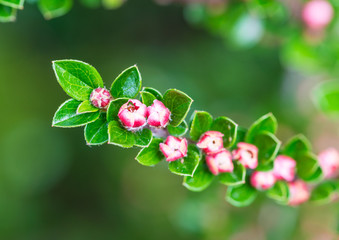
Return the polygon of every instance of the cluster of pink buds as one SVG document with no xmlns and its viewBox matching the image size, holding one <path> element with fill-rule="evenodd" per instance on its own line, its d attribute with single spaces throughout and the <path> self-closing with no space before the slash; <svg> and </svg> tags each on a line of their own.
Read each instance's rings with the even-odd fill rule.
<svg viewBox="0 0 339 240">
<path fill-rule="evenodd" d="M 337 150 L 333 148 L 329 148 L 321 152 L 318 156 L 320 167 L 321 167 L 325 178 L 328 179 L 337 177 L 339 172 L 339 154 Z"/>
<path fill-rule="evenodd" d="M 172 136 L 168 136 L 165 142 L 164 143 L 160 143 L 160 149 L 166 158 L 166 161 L 174 161 L 180 159 L 181 159 L 187 156 L 187 141 L 184 137 L 183 139 Z"/>
<path fill-rule="evenodd" d="M 332 20 L 333 19 L 334 11 L 332 5 L 326 0 L 311 0 L 305 4 L 302 10 L 302 19 L 306 26 L 311 30 L 316 30 L 316 31 L 324 29 Z"/>
<path fill-rule="evenodd" d="M 290 206 L 294 206 L 299 205 L 305 202 L 309 199 L 310 195 L 310 190 L 306 183 L 301 180 L 296 180 L 296 181 L 288 183 L 289 189 L 289 194 L 290 194 L 288 203 Z"/>
<path fill-rule="evenodd" d="M 243 166 L 247 168 L 254 169 L 258 166 L 258 149 L 257 147 L 253 145 L 248 143 L 241 142 L 237 144 L 237 149 L 233 151 L 233 156 L 235 160 L 239 160 L 239 161 Z"/>
<path fill-rule="evenodd" d="M 119 111 L 118 116 L 121 122 L 128 130 L 135 131 L 143 127 L 148 123 L 149 126 L 160 128 L 165 128 L 168 124 L 170 120 L 170 112 L 160 100 L 154 100 L 153 104 L 149 107 L 148 107 L 137 99 L 129 99 L 128 102 L 122 105 Z"/>
<path fill-rule="evenodd" d="M 101 109 L 106 110 L 109 104 L 112 100 L 113 99 L 110 93 L 107 89 L 103 88 L 97 88 L 93 90 L 90 96 L 90 100 L 91 104 L 97 108 Z"/>
</svg>

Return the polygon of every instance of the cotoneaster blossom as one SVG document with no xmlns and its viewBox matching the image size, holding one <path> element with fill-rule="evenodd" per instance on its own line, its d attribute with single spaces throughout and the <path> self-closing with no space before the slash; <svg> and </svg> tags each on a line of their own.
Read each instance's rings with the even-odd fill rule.
<svg viewBox="0 0 339 240">
<path fill-rule="evenodd" d="M 203 150 L 204 150 L 205 153 L 210 154 L 216 153 L 223 149 L 223 136 L 224 136 L 221 132 L 215 131 L 206 131 L 201 137 L 198 143 L 197 142 L 197 146 Z"/>
<path fill-rule="evenodd" d="M 92 105 L 100 109 L 107 109 L 107 108 L 109 104 L 112 100 L 113 99 L 110 93 L 107 89 L 103 88 L 97 88 L 93 90 L 90 96 L 90 101 Z"/>
<path fill-rule="evenodd" d="M 338 176 L 339 170 L 339 153 L 336 149 L 332 148 L 330 148 L 321 152 L 318 156 L 320 166 L 323 172 L 325 178 L 330 179 L 328 178 L 333 178 L 337 176 Z"/>
<path fill-rule="evenodd" d="M 274 174 L 276 178 L 280 180 L 284 180 L 289 182 L 294 180 L 295 176 L 296 168 L 296 161 L 293 159 L 287 156 L 282 155 L 278 155 L 274 162 Z"/>
<path fill-rule="evenodd" d="M 250 181 L 252 186 L 257 189 L 262 190 L 266 190 L 274 186 L 276 179 L 273 173 L 273 171 L 261 172 L 263 171 L 255 171 L 251 176 Z"/>
<path fill-rule="evenodd" d="M 168 136 L 165 142 L 166 143 L 160 143 L 160 149 L 166 158 L 166 161 L 174 161 L 182 158 L 187 156 L 187 141 L 185 138 L 181 139 L 173 136 Z"/>
<path fill-rule="evenodd" d="M 333 18 L 334 12 L 332 5 L 326 0 L 311 0 L 304 5 L 302 12 L 302 19 L 306 26 L 311 29 L 316 30 L 320 30 L 324 28 L 331 22 Z"/>
<path fill-rule="evenodd" d="M 148 116 L 147 123 L 151 126 L 156 127 L 160 127 L 165 128 L 169 122 L 171 113 L 169 109 L 165 107 L 165 106 L 162 102 L 158 100 L 154 100 L 153 104 L 147 108 L 147 118 Z"/>
<path fill-rule="evenodd" d="M 233 167 L 233 165 L 231 153 L 225 149 L 222 149 L 222 150 L 216 153 L 207 155 L 206 158 L 206 162 L 208 167 L 212 174 L 217 175 L 220 173 L 227 172 L 233 172 L 234 165 Z"/>
<path fill-rule="evenodd" d="M 122 105 L 119 111 L 118 116 L 121 122 L 127 129 L 132 130 L 136 130 L 139 128 L 143 127 L 146 123 L 147 108 L 146 105 L 135 99 L 130 99 L 132 100 L 128 100 L 128 102 Z"/>
<path fill-rule="evenodd" d="M 305 202 L 309 199 L 310 195 L 310 191 L 306 183 L 301 180 L 296 180 L 296 181 L 288 183 L 289 189 L 290 194 L 288 204 L 292 206 L 295 206 L 301 204 Z"/>
<path fill-rule="evenodd" d="M 237 149 L 233 151 L 233 157 L 235 160 L 239 160 L 239 161 L 243 166 L 247 168 L 254 169 L 258 166 L 258 148 L 254 145 L 247 143 L 241 142 L 237 144 Z"/>
</svg>

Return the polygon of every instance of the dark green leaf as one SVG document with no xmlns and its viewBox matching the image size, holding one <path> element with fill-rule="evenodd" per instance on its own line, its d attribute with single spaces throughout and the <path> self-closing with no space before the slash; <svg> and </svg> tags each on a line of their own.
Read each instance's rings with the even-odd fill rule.
<svg viewBox="0 0 339 240">
<path fill-rule="evenodd" d="M 169 170 L 173 173 L 178 175 L 187 176 L 193 176 L 194 173 L 199 163 L 200 159 L 200 153 L 196 146 L 194 145 L 189 145 L 188 148 L 187 157 L 174 161 L 170 162 L 169 165 Z"/>
<path fill-rule="evenodd" d="M 39 0 L 38 4 L 39 6 L 39 8 L 45 19 L 49 20 L 50 19 L 62 16 L 69 12 L 73 4 L 73 0 Z"/>
<path fill-rule="evenodd" d="M 179 126 L 175 127 L 174 127 L 170 125 L 167 126 L 167 129 L 170 135 L 177 137 L 181 137 L 181 136 L 185 135 L 188 129 L 188 127 L 186 121 L 183 121 Z"/>
<path fill-rule="evenodd" d="M 146 147 L 151 143 L 153 136 L 152 131 L 149 129 L 145 128 L 142 130 L 138 131 L 134 133 L 135 137 L 135 141 L 134 145 L 140 147 Z"/>
<path fill-rule="evenodd" d="M 209 170 L 206 164 L 205 159 L 202 159 L 199 164 L 195 172 L 194 173 L 193 177 L 189 176 L 185 176 L 184 178 L 183 185 L 188 189 L 192 191 L 199 192 L 204 190 L 210 185 L 214 178 L 214 176 Z"/>
<path fill-rule="evenodd" d="M 239 207 L 244 207 L 249 205 L 256 199 L 257 195 L 257 191 L 252 187 L 248 184 L 246 183 L 241 185 L 233 186 L 228 187 L 226 195 L 226 201 L 227 201 L 234 206 Z"/>
<path fill-rule="evenodd" d="M 149 87 L 145 87 L 141 90 L 144 92 L 148 92 L 155 96 L 159 101 L 163 101 L 163 97 L 161 93 L 157 90 L 153 88 Z"/>
<path fill-rule="evenodd" d="M 139 71 L 136 65 L 135 65 L 128 68 L 121 73 L 114 81 L 111 87 L 111 93 L 114 98 L 135 98 L 139 92 L 141 88 L 142 83 L 142 79 Z"/>
<path fill-rule="evenodd" d="M 102 113 L 98 119 L 94 122 L 87 124 L 84 130 L 85 134 L 85 139 L 88 145 L 98 145 L 106 143 L 108 140 L 108 123 L 107 123 L 105 114 Z"/>
<path fill-rule="evenodd" d="M 277 121 L 275 117 L 274 117 L 272 113 L 270 113 L 263 116 L 253 123 L 249 129 L 246 138 L 246 142 L 253 143 L 254 139 L 254 137 L 264 131 L 267 132 L 274 134 L 276 134 L 275 133 L 277 129 Z"/>
<path fill-rule="evenodd" d="M 233 149 L 237 148 L 237 144 L 240 142 L 245 142 L 245 138 L 247 133 L 247 129 L 243 128 L 238 126 L 236 135 L 236 139 L 232 147 L 232 149 Z"/>
<path fill-rule="evenodd" d="M 9 7 L 20 9 L 23 9 L 24 0 L 0 0 L 0 6 L 1 4 Z"/>
<path fill-rule="evenodd" d="M 108 122 L 112 121 L 119 120 L 118 114 L 120 109 L 122 105 L 126 103 L 129 99 L 125 98 L 118 98 L 120 99 L 116 99 L 110 102 L 109 106 L 107 110 L 107 120 Z"/>
<path fill-rule="evenodd" d="M 12 22 L 16 20 L 16 16 L 17 10 L 13 8 L 5 6 L 0 4 L 0 22 Z"/>
<path fill-rule="evenodd" d="M 145 91 L 141 91 L 140 93 L 142 100 L 143 103 L 147 106 L 151 106 L 156 98 L 153 94 L 150 93 Z"/>
<path fill-rule="evenodd" d="M 166 107 L 171 111 L 171 120 L 170 124 L 176 127 L 177 126 L 184 120 L 188 112 L 193 101 L 189 96 L 182 92 L 178 90 L 174 89 L 168 89 L 164 95 L 164 99 L 163 102 Z"/>
<path fill-rule="evenodd" d="M 319 165 L 319 162 L 317 158 L 314 154 L 310 153 L 306 153 L 302 155 L 300 155 L 296 158 L 295 159 L 297 163 L 297 174 L 302 180 L 310 182 L 320 180 L 323 176 L 322 171 Z"/>
<path fill-rule="evenodd" d="M 211 128 L 211 130 L 216 131 L 218 131 L 224 134 L 223 138 L 224 142 L 224 147 L 227 148 L 231 147 L 235 142 L 236 140 L 237 129 L 238 125 L 230 119 L 226 117 L 217 117 L 213 122 Z"/>
<path fill-rule="evenodd" d="M 267 191 L 267 196 L 277 201 L 282 204 L 287 204 L 289 197 L 289 189 L 288 184 L 284 181 L 277 181 L 274 186 Z"/>
<path fill-rule="evenodd" d="M 165 158 L 162 152 L 160 151 L 159 144 L 163 142 L 163 139 L 157 138 L 153 138 L 152 141 L 148 147 L 142 149 L 138 154 L 136 158 L 137 161 L 141 164 L 147 166 L 154 166 Z"/>
<path fill-rule="evenodd" d="M 95 121 L 95 120 L 99 118 L 100 113 L 99 112 L 89 113 L 77 114 L 77 110 L 81 102 L 73 99 L 70 99 L 61 105 L 55 114 L 53 120 L 52 126 L 55 127 L 61 127 L 65 128 L 76 127 L 82 126 Z"/>
<path fill-rule="evenodd" d="M 234 168 L 233 172 L 229 173 L 222 173 L 218 175 L 219 179 L 220 182 L 228 186 L 232 186 L 244 184 L 245 183 L 246 171 L 245 167 L 242 164 L 234 162 Z"/>
<path fill-rule="evenodd" d="M 86 113 L 99 111 L 99 109 L 93 106 L 89 100 L 85 100 L 87 101 L 83 101 L 79 106 L 77 110 L 77 114 Z"/>
<path fill-rule="evenodd" d="M 311 145 L 309 141 L 302 135 L 297 135 L 290 139 L 286 144 L 283 151 L 283 154 L 289 156 L 293 158 L 295 158 L 299 155 L 303 155 L 306 153 L 311 151 Z"/>
<path fill-rule="evenodd" d="M 123 127 L 121 126 L 120 122 L 116 121 L 110 121 L 108 125 L 108 132 L 109 138 L 108 143 L 111 144 L 126 148 L 128 148 L 133 147 L 133 146 L 135 142 L 135 137 L 133 132 L 127 130 Z"/>
<path fill-rule="evenodd" d="M 325 204 L 329 203 L 337 198 L 339 193 L 339 184 L 338 180 L 330 180 L 323 183 L 322 183 L 314 188 L 311 194 L 310 201 L 319 204 Z"/>
<path fill-rule="evenodd" d="M 68 95 L 77 100 L 82 101 L 89 100 L 90 95 L 94 88 L 103 87 L 103 83 L 101 78 L 99 74 L 94 67 L 86 63 L 80 61 L 74 60 L 59 60 L 57 61 L 53 61 L 53 68 L 56 75 L 58 81 L 61 86 Z"/>
<path fill-rule="evenodd" d="M 207 112 L 203 111 L 194 111 L 192 118 L 192 121 L 190 127 L 190 135 L 193 141 L 198 141 L 201 136 L 201 135 L 209 130 L 212 124 L 213 120 L 212 116 Z"/>
</svg>

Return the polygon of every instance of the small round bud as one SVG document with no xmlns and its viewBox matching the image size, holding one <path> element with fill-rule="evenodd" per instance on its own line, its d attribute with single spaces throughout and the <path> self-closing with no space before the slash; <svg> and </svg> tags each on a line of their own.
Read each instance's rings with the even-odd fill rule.
<svg viewBox="0 0 339 240">
<path fill-rule="evenodd" d="M 159 146 L 161 151 L 164 155 L 166 157 L 166 161 L 174 161 L 182 158 L 186 156 L 187 156 L 187 141 L 184 137 L 183 139 L 172 136 L 168 136 L 165 142 L 166 143 L 160 143 L 160 145 Z"/>
<path fill-rule="evenodd" d="M 282 155 L 278 155 L 274 162 L 274 174 L 276 178 L 280 180 L 284 180 L 289 182 L 294 180 L 295 176 L 296 166 L 296 161 L 293 159 L 287 156 Z"/>
<path fill-rule="evenodd" d="M 113 99 L 110 93 L 107 89 L 103 88 L 98 88 L 93 90 L 90 96 L 90 101 L 92 105 L 100 109 L 107 109 L 107 108 L 109 104 L 112 100 Z"/>
<path fill-rule="evenodd" d="M 330 148 L 321 152 L 318 156 L 320 166 L 324 174 L 324 176 L 326 179 L 333 178 L 337 176 L 338 176 L 339 170 L 339 153 L 336 149 L 332 148 Z"/>
<path fill-rule="evenodd" d="M 150 126 L 156 127 L 160 127 L 165 128 L 169 122 L 171 113 L 168 108 L 166 108 L 164 104 L 160 101 L 158 100 L 154 100 L 153 104 L 147 108 L 147 117 L 148 117 L 147 121 Z"/>
<path fill-rule="evenodd" d="M 321 30 L 327 26 L 331 21 L 333 19 L 333 15 L 334 13 L 332 5 L 326 0 L 311 0 L 304 5 L 302 12 L 302 19 L 303 21 L 309 29 L 316 30 Z"/>
<path fill-rule="evenodd" d="M 266 190 L 272 187 L 275 183 L 276 182 L 276 178 L 274 176 L 273 171 L 261 172 L 263 171 L 255 171 L 251 176 L 250 181 L 252 186 L 259 190 Z"/>
<path fill-rule="evenodd" d="M 146 105 L 135 99 L 129 99 L 128 102 L 122 105 L 119 111 L 118 116 L 121 122 L 127 129 L 132 130 L 136 130 L 146 125 L 146 119 L 147 109 Z"/>
<path fill-rule="evenodd" d="M 243 166 L 247 168 L 254 169 L 258 166 L 258 148 L 254 145 L 242 142 L 241 142 L 237 144 L 237 149 L 233 151 L 233 157 L 235 160 L 239 160 L 239 161 Z"/>
<path fill-rule="evenodd" d="M 289 194 L 290 192 L 288 204 L 291 206 L 294 206 L 299 205 L 305 202 L 309 199 L 310 195 L 310 191 L 306 183 L 301 180 L 296 180 L 296 181 L 289 183 L 288 182 L 289 190 Z"/>
<path fill-rule="evenodd" d="M 212 174 L 217 175 L 220 173 L 227 172 L 233 172 L 234 167 L 233 165 L 231 153 L 225 149 L 222 149 L 222 150 L 216 153 L 212 154 L 206 156 L 206 162 L 208 167 Z"/>
<path fill-rule="evenodd" d="M 201 137 L 197 145 L 199 148 L 203 149 L 206 154 L 211 154 L 216 153 L 223 149 L 223 134 L 217 131 L 206 131 Z"/>
</svg>

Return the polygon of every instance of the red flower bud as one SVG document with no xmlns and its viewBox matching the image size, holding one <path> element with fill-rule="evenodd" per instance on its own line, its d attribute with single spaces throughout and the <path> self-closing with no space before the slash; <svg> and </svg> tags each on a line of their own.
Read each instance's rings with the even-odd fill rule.
<svg viewBox="0 0 339 240">
<path fill-rule="evenodd" d="M 310 195 L 310 191 L 306 183 L 301 180 L 296 180 L 296 181 L 288 183 L 290 195 L 288 204 L 292 206 L 295 206 L 301 204 L 305 202 L 309 199 Z"/>
<path fill-rule="evenodd" d="M 209 154 L 216 153 L 223 149 L 223 134 L 217 131 L 206 131 L 201 137 L 198 143 L 197 144 L 198 147 L 204 150 L 205 153 Z"/>
<path fill-rule="evenodd" d="M 260 190 L 266 190 L 270 188 L 275 184 L 276 180 L 275 175 L 274 177 L 273 171 L 262 172 L 260 171 L 255 171 L 251 176 L 250 181 L 252 186 Z"/>
<path fill-rule="evenodd" d="M 107 109 L 107 108 L 109 104 L 112 100 L 113 99 L 110 93 L 107 89 L 103 88 L 97 88 L 93 90 L 90 96 L 90 101 L 92 105 L 100 109 Z"/>
<path fill-rule="evenodd" d="M 282 155 L 278 155 L 274 162 L 274 174 L 276 178 L 280 180 L 284 180 L 289 182 L 294 180 L 295 176 L 295 172 L 296 164 L 295 160 L 287 156 Z"/>
<path fill-rule="evenodd" d="M 166 108 L 164 104 L 160 101 L 158 100 L 154 100 L 153 104 L 147 108 L 147 117 L 148 117 L 147 121 L 150 126 L 156 127 L 160 127 L 165 128 L 169 122 L 171 113 L 168 108 Z"/>
<path fill-rule="evenodd" d="M 318 156 L 320 167 L 321 167 L 324 174 L 324 177 L 328 179 L 329 178 L 333 178 L 337 176 L 338 176 L 339 170 L 339 154 L 337 150 L 333 148 L 329 148 L 321 152 Z"/>
<path fill-rule="evenodd" d="M 168 136 L 165 142 L 166 143 L 160 143 L 160 149 L 165 156 L 166 157 L 166 161 L 174 161 L 182 158 L 186 156 L 187 156 L 187 141 L 185 138 L 181 139 L 173 136 Z"/>
<path fill-rule="evenodd" d="M 222 149 L 222 150 L 216 153 L 212 154 L 206 156 L 206 162 L 208 167 L 212 174 L 217 175 L 220 173 L 225 172 L 232 172 L 234 167 L 233 165 L 231 153 L 225 149 Z"/>
<path fill-rule="evenodd" d="M 327 26 L 331 21 L 334 13 L 332 5 L 326 0 L 311 0 L 304 5 L 302 12 L 302 18 L 307 27 L 314 30 L 320 30 Z"/>
<path fill-rule="evenodd" d="M 242 142 L 241 142 L 237 144 L 238 149 L 234 150 L 233 153 L 233 157 L 235 160 L 239 160 L 242 165 L 247 168 L 254 169 L 258 166 L 258 148 L 255 146 L 254 145 Z"/>
<path fill-rule="evenodd" d="M 146 119 L 147 109 L 146 105 L 145 105 L 138 100 L 134 99 L 129 99 L 128 102 L 122 105 L 119 111 L 118 116 L 122 124 L 128 129 L 132 130 L 136 130 L 139 128 L 143 127 L 146 123 Z"/>
</svg>

